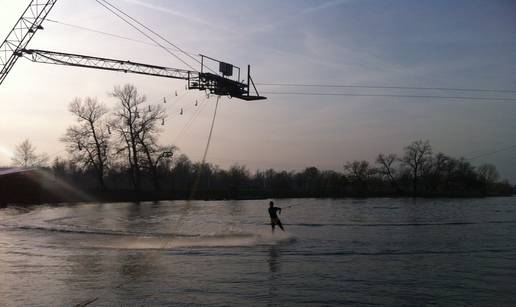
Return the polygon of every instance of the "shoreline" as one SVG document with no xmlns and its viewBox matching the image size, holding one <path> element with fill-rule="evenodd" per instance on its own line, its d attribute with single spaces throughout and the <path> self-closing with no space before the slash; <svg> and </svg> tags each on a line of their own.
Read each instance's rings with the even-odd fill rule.
<svg viewBox="0 0 516 307">
<path fill-rule="evenodd" d="M 116 195 L 111 194 L 111 197 L 99 197 L 99 194 L 90 194 L 88 198 L 66 198 L 52 197 L 29 200 L 21 200 L 0 201 L 0 208 L 7 208 L 11 206 L 18 207 L 28 207 L 44 205 L 56 205 L 54 206 L 64 205 L 86 203 L 112 203 L 135 202 L 149 202 L 172 201 L 232 201 L 255 200 L 282 199 L 331 199 L 335 200 L 340 199 L 376 199 L 380 198 L 391 199 L 422 199 L 426 200 L 439 199 L 474 199 L 497 198 L 516 197 L 516 194 L 478 195 L 452 194 L 454 195 L 419 195 L 415 196 L 407 195 L 359 195 L 327 196 L 292 195 L 274 196 L 274 195 L 250 197 L 235 197 L 231 198 L 217 197 L 158 197 L 166 195 L 160 194 L 156 195 L 156 192 L 141 192 L 137 193 L 133 191 L 128 195 L 126 191 L 123 194 L 127 197 L 112 197 Z M 138 197 L 134 197 L 136 193 Z"/>
</svg>

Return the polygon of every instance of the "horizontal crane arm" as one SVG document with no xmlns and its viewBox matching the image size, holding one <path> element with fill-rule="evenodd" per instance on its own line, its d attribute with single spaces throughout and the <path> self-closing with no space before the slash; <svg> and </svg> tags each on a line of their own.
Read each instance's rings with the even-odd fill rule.
<svg viewBox="0 0 516 307">
<path fill-rule="evenodd" d="M 62 65 L 80 67 L 91 68 L 129 73 L 148 75 L 186 80 L 189 80 L 194 77 L 197 77 L 198 73 L 193 71 L 172 68 L 114 59 L 96 57 L 77 54 L 40 50 L 26 49 L 21 52 L 23 56 L 34 62 L 41 63 Z"/>
<path fill-rule="evenodd" d="M 188 89 L 193 90 L 207 91 L 210 93 L 221 96 L 225 95 L 244 100 L 261 100 L 267 98 L 259 95 L 250 95 L 249 87 L 252 80 L 248 71 L 248 76 L 249 80 L 247 84 L 217 74 L 185 70 L 121 60 L 105 58 L 76 54 L 32 49 L 31 49 L 23 49 L 16 55 L 25 57 L 34 62 L 41 63 L 71 66 L 106 70 L 170 78 L 185 80 L 188 82 Z"/>
</svg>

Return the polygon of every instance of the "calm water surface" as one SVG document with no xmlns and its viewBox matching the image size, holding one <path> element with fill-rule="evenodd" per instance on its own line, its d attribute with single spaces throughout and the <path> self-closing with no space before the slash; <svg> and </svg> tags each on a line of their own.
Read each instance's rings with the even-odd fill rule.
<svg viewBox="0 0 516 307">
<path fill-rule="evenodd" d="M 278 200 L 277 205 L 284 208 L 281 217 L 288 232 L 271 234 L 266 211 L 267 201 L 241 201 L 129 203 L 90 203 L 57 207 L 42 206 L 29 209 L 9 208 L 0 210 L 0 306 L 72 306 L 90 302 L 89 306 L 196 305 L 259 306 L 320 305 L 381 306 L 516 306 L 516 198 L 489 198 L 485 199 L 413 200 L 408 199 Z"/>
</svg>

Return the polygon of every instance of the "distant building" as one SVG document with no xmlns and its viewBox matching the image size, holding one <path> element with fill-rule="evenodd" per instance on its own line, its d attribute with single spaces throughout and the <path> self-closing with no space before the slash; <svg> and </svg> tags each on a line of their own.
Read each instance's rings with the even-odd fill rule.
<svg viewBox="0 0 516 307">
<path fill-rule="evenodd" d="M 30 203 L 37 202 L 41 199 L 42 183 L 42 178 L 37 168 L 0 168 L 0 206 L 4 206 L 10 203 Z"/>
</svg>

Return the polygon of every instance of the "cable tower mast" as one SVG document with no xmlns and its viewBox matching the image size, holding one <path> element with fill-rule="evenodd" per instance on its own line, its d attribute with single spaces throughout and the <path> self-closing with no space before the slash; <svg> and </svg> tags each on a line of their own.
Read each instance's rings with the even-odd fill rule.
<svg viewBox="0 0 516 307">
<path fill-rule="evenodd" d="M 0 46 L 0 85 L 2 83 L 22 53 L 22 50 L 25 49 L 28 44 L 38 30 L 43 29 L 42 25 L 41 25 L 48 14 L 55 4 L 57 0 L 51 0 L 45 1 L 33 0 L 28 6 L 6 38 Z"/>
</svg>

